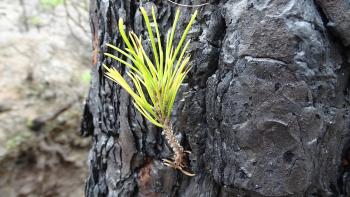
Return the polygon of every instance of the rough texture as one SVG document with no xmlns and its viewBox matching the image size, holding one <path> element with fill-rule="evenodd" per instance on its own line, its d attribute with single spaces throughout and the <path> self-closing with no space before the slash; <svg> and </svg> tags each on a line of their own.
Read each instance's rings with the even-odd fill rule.
<svg viewBox="0 0 350 197">
<path fill-rule="evenodd" d="M 93 135 L 94 142 L 89 155 L 90 172 L 86 187 L 86 196 L 274 196 L 311 196 L 350 195 L 347 185 L 347 150 L 349 127 L 348 78 L 349 72 L 346 52 L 348 44 L 348 10 L 335 1 L 285 0 L 249 0 L 211 1 L 209 5 L 200 8 L 200 13 L 190 35 L 193 41 L 190 50 L 193 68 L 177 99 L 173 117 L 173 126 L 183 146 L 193 152 L 190 156 L 191 166 L 197 176 L 190 178 L 161 164 L 161 158 L 169 157 L 171 153 L 159 129 L 151 125 L 132 107 L 129 96 L 115 84 L 103 77 L 102 63 L 113 65 L 123 73 L 125 68 L 101 54 L 107 50 L 105 43 L 112 43 L 123 48 L 116 24 L 119 17 L 124 17 L 128 29 L 132 29 L 138 34 L 146 35 L 138 8 L 142 5 L 149 9 L 151 5 L 157 6 L 158 20 L 163 36 L 174 16 L 175 6 L 167 1 L 127 1 L 91 0 L 91 23 L 93 35 L 94 57 L 93 79 L 83 121 L 83 135 Z M 181 21 L 188 21 L 194 9 L 182 8 Z M 183 1 L 181 3 L 202 3 L 199 1 Z M 335 12 L 337 6 L 343 7 L 342 12 Z M 333 21 L 331 30 L 328 21 Z"/>
<path fill-rule="evenodd" d="M 349 46 L 350 44 L 350 2 L 346 0 L 338 0 L 334 1 L 324 0 L 316 0 L 316 1 L 321 9 L 322 9 L 327 20 L 326 26 L 338 37 L 342 40 L 342 42 L 345 46 Z"/>
</svg>

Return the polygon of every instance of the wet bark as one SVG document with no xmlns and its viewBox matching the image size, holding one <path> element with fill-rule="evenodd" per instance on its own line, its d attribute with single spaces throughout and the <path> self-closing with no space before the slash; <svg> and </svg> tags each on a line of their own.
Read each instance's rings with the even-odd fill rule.
<svg viewBox="0 0 350 197">
<path fill-rule="evenodd" d="M 345 0 L 334 1 L 320 0 L 212 0 L 209 5 L 198 8 L 200 13 L 189 35 L 192 40 L 190 50 L 193 68 L 185 82 L 177 99 L 173 113 L 172 125 L 178 139 L 185 150 L 190 150 L 190 167 L 196 173 L 196 177 L 189 177 L 162 164 L 161 159 L 170 158 L 173 154 L 161 133 L 161 129 L 150 124 L 135 110 L 128 94 L 117 85 L 104 77 L 102 63 L 112 65 L 125 74 L 125 68 L 102 55 L 107 51 L 106 42 L 124 48 L 117 26 L 117 18 L 123 17 L 129 30 L 147 37 L 141 15 L 138 9 L 141 5 L 149 9 L 152 5 L 156 6 L 159 26 L 163 36 L 170 26 L 176 9 L 175 5 L 167 1 L 133 1 L 91 0 L 90 11 L 94 51 L 91 89 L 86 103 L 82 127 L 83 135 L 92 137 L 93 143 L 88 160 L 90 171 L 86 184 L 86 196 L 253 196 L 350 196 L 348 168 L 350 155 L 349 150 L 349 60 L 350 4 Z M 194 8 L 182 8 L 180 33 Z M 186 1 L 179 3 L 198 4 L 204 1 Z"/>
</svg>

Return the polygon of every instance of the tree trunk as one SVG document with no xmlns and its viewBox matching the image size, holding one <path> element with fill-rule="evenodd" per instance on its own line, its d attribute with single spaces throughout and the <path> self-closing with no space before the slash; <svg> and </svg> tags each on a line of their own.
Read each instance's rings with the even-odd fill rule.
<svg viewBox="0 0 350 197">
<path fill-rule="evenodd" d="M 126 76 L 124 67 L 102 55 L 107 51 L 106 44 L 111 43 L 124 49 L 117 25 L 118 17 L 124 18 L 127 29 L 147 38 L 147 33 L 138 7 L 143 6 L 149 11 L 152 5 L 156 7 L 160 31 L 163 36 L 171 25 L 177 6 L 169 1 L 91 0 L 90 11 L 94 51 L 91 89 L 86 103 L 82 125 L 82 132 L 85 136 L 92 135 L 93 143 L 89 157 L 90 172 L 86 184 L 86 196 L 194 196 L 253 196 L 349 196 L 348 170 L 349 124 L 349 93 L 348 89 L 350 53 L 350 3 L 346 0 L 329 1 L 324 0 L 213 0 L 207 5 L 196 8 L 181 7 L 182 13 L 178 32 L 182 32 L 194 10 L 199 9 L 199 15 L 189 35 L 192 40 L 190 49 L 192 69 L 176 100 L 172 118 L 172 126 L 181 145 L 192 152 L 189 156 L 189 167 L 197 176 L 189 177 L 163 164 L 162 159 L 169 158 L 173 155 L 160 129 L 147 122 L 133 106 L 129 95 L 117 85 L 104 77 L 103 63 L 114 66 Z M 202 4 L 205 0 L 182 0 L 181 4 Z"/>
</svg>

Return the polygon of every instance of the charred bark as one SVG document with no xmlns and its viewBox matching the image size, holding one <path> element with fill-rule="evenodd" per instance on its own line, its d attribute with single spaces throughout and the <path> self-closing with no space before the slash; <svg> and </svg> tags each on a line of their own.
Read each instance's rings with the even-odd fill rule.
<svg viewBox="0 0 350 197">
<path fill-rule="evenodd" d="M 138 9 L 141 5 L 149 9 L 152 5 L 157 7 L 158 21 L 162 36 L 170 26 L 176 9 L 175 5 L 167 1 L 135 1 L 91 0 L 90 10 L 94 49 L 93 58 L 92 82 L 84 113 L 82 134 L 92 136 L 93 142 L 89 157 L 90 172 L 86 184 L 86 196 L 253 196 L 349 196 L 349 125 L 349 54 L 350 6 L 346 0 L 332 1 L 314 0 L 217 0 L 199 8 L 200 13 L 189 35 L 192 40 L 190 51 L 193 67 L 176 101 L 172 122 L 173 128 L 178 140 L 185 150 L 190 150 L 190 167 L 196 173 L 196 177 L 189 177 L 162 164 L 162 159 L 173 155 L 159 129 L 149 123 L 135 110 L 127 93 L 104 77 L 103 63 L 114 66 L 123 73 L 125 68 L 102 55 L 107 51 L 106 42 L 124 48 L 117 27 L 117 18 L 124 17 L 127 28 L 147 38 L 141 15 Z M 180 29 L 184 28 L 194 8 L 183 8 Z M 184 4 L 200 4 L 204 1 L 180 1 Z"/>
</svg>

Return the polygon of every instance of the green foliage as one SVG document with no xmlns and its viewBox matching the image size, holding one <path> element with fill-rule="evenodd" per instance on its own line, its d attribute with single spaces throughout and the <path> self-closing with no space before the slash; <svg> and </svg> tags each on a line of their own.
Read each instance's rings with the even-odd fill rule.
<svg viewBox="0 0 350 197">
<path fill-rule="evenodd" d="M 29 18 L 29 23 L 34 26 L 38 26 L 42 25 L 43 21 L 37 16 L 33 16 Z"/>
<path fill-rule="evenodd" d="M 12 150 L 14 149 L 22 143 L 27 140 L 32 136 L 30 132 L 20 132 L 22 133 L 17 134 L 6 141 L 6 147 L 8 150 Z"/>
<path fill-rule="evenodd" d="M 58 6 L 63 4 L 65 0 L 40 0 L 40 3 L 39 1 L 40 6 L 41 6 L 46 9 L 53 8 L 54 8 Z"/>
<path fill-rule="evenodd" d="M 26 124 L 27 128 L 29 128 L 33 127 L 33 120 L 28 118 Z"/>
<path fill-rule="evenodd" d="M 87 71 L 84 71 L 81 77 L 82 82 L 85 84 L 89 84 L 91 80 L 91 74 L 90 70 L 85 70 Z"/>
<path fill-rule="evenodd" d="M 106 56 L 114 59 L 125 65 L 130 69 L 127 73 L 136 89 L 135 92 L 118 71 L 114 68 L 110 68 L 105 65 L 104 66 L 107 71 L 106 77 L 117 83 L 129 93 L 134 100 L 134 105 L 144 117 L 154 124 L 160 127 L 164 127 L 169 120 L 177 93 L 184 79 L 191 68 L 188 64 L 191 56 L 184 54 L 189 47 L 190 41 L 188 41 L 184 44 L 187 35 L 197 15 L 197 11 L 193 14 L 189 23 L 183 33 L 178 45 L 174 48 L 173 41 L 176 29 L 176 25 L 181 11 L 177 10 L 171 30 L 168 31 L 166 38 L 166 47 L 162 46 L 161 39 L 155 14 L 153 6 L 152 9 L 152 15 L 153 25 L 151 25 L 150 20 L 144 8 L 140 8 L 142 14 L 145 22 L 151 43 L 154 61 L 152 62 L 150 57 L 146 53 L 142 45 L 141 36 L 139 38 L 134 32 L 129 32 L 129 37 L 125 34 L 123 21 L 121 17 L 118 22 L 120 34 L 127 48 L 124 50 L 110 44 L 106 45 L 128 58 L 132 63 L 125 61 L 121 58 L 109 53 L 105 53 Z M 156 34 L 156 39 L 153 33 L 151 26 L 154 26 Z"/>
</svg>

